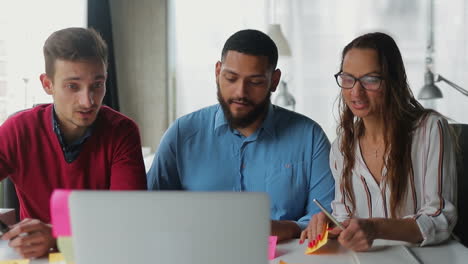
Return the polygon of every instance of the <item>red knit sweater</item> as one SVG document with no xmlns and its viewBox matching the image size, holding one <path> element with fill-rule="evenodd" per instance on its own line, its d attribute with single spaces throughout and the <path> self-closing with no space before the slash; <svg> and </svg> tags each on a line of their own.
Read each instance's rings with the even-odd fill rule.
<svg viewBox="0 0 468 264">
<path fill-rule="evenodd" d="M 105 106 L 101 108 L 91 135 L 85 142 L 77 158 L 71 163 L 66 162 L 61 146 L 52 126 L 52 105 L 46 104 L 19 113 L 8 119 L 0 128 L 0 180 L 9 176 L 15 185 L 20 203 L 20 218 L 35 218 L 50 223 L 50 216 L 49 201 L 52 191 L 57 188 L 74 189 L 108 189 L 117 190 L 146 189 L 146 178 L 139 133 L 137 126 L 133 121 L 119 113 Z"/>
</svg>

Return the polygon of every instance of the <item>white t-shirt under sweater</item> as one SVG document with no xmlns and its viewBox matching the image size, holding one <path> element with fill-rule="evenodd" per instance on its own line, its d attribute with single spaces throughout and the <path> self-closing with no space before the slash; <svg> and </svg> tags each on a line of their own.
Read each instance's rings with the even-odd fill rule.
<svg viewBox="0 0 468 264">
<path fill-rule="evenodd" d="M 400 218 L 415 218 L 423 237 L 421 246 L 439 243 L 449 238 L 457 219 L 455 203 L 456 199 L 456 167 L 455 152 L 447 121 L 439 115 L 432 113 L 424 118 L 414 133 L 411 154 L 413 174 L 408 175 L 409 182 L 404 207 L 400 209 L 401 214 Z M 356 144 L 355 156 L 356 160 L 352 173 L 352 182 L 355 196 L 356 208 L 354 218 L 390 218 L 390 190 L 386 180 L 386 168 L 383 169 L 380 185 L 375 180 L 367 167 L 361 154 L 360 145 Z M 340 188 L 344 157 L 339 148 L 340 137 L 333 142 L 330 154 L 330 165 L 335 181 L 335 198 L 332 203 L 333 215 L 341 222 L 351 217 L 352 207 L 351 203 L 344 195 L 344 188 Z"/>
</svg>

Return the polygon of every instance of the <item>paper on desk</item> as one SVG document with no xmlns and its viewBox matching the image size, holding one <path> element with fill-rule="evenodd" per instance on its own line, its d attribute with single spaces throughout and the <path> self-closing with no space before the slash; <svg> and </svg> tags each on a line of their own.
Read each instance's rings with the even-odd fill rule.
<svg viewBox="0 0 468 264">
<path fill-rule="evenodd" d="M 392 246 L 379 246 L 371 248 L 371 250 L 364 252 L 353 252 L 353 256 L 355 263 L 360 264 L 372 264 L 376 263 L 383 264 L 404 263 L 411 264 L 420 264 L 422 263 L 412 252 L 409 248 L 403 245 L 394 245 Z"/>
<path fill-rule="evenodd" d="M 20 259 L 18 260 L 0 260 L 0 264 L 29 264 L 29 259 Z"/>
<path fill-rule="evenodd" d="M 71 190 L 56 189 L 52 194 L 50 201 L 51 219 L 53 229 L 53 233 L 54 237 L 65 236 L 71 236 L 72 232 L 71 233 L 70 220 L 70 213 L 68 203 L 70 193 L 71 195 Z"/>
<path fill-rule="evenodd" d="M 268 256 L 268 259 L 271 260 L 275 258 L 275 254 L 277 242 L 277 236 L 269 236 Z"/>
<path fill-rule="evenodd" d="M 306 251 L 305 252 L 306 255 L 310 255 L 311 254 L 326 244 L 328 240 L 328 225 L 326 225 L 325 229 L 325 233 L 323 234 L 323 238 L 320 240 L 318 242 L 315 246 L 311 247 L 307 247 Z"/>
<path fill-rule="evenodd" d="M 29 263 L 29 259 L 22 259 L 20 255 L 14 251 L 14 249 L 8 246 L 8 241 L 4 240 L 0 240 L 0 264 L 25 264 Z"/>
</svg>

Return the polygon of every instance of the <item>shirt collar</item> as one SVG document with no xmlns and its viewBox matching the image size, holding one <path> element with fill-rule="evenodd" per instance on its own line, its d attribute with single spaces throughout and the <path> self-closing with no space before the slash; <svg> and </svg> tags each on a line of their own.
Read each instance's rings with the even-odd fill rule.
<svg viewBox="0 0 468 264">
<path fill-rule="evenodd" d="M 54 131 L 58 137 L 60 142 L 63 147 L 67 147 L 67 145 L 64 139 L 63 133 L 60 128 L 55 111 L 55 105 L 53 105 L 52 110 L 52 126 Z M 79 138 L 72 143 L 71 142 L 70 146 L 81 145 L 87 138 L 91 136 L 92 132 L 93 124 L 86 129 L 86 130 L 83 136 Z"/>
<path fill-rule="evenodd" d="M 224 126 L 228 126 L 228 124 L 224 114 L 224 112 L 220 104 L 218 104 L 216 111 L 215 118 L 215 122 L 214 127 L 215 133 L 220 127 Z"/>
<path fill-rule="evenodd" d="M 265 119 L 259 129 L 263 129 L 266 133 L 270 134 L 272 137 L 276 137 L 276 134 L 274 118 L 274 111 L 275 111 L 274 107 L 272 103 L 269 104 L 269 105 L 267 114 Z M 215 117 L 214 132 L 218 131 L 220 127 L 226 126 L 229 130 L 228 124 L 223 111 L 221 105 L 218 104 Z"/>
<path fill-rule="evenodd" d="M 267 114 L 265 119 L 261 126 L 261 128 L 263 128 L 265 132 L 269 134 L 273 137 L 276 137 L 275 123 L 274 116 L 275 112 L 275 108 L 271 102 L 269 105 Z"/>
</svg>

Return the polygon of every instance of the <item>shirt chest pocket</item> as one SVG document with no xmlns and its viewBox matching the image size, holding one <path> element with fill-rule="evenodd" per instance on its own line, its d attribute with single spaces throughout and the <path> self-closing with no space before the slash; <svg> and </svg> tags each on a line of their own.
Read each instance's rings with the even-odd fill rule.
<svg viewBox="0 0 468 264">
<path fill-rule="evenodd" d="M 306 198 L 308 193 L 308 167 L 306 163 L 302 162 L 279 162 L 269 167 L 265 176 L 265 184 L 266 190 L 272 198 L 274 204 L 288 204 L 292 202 L 295 203 L 305 203 L 304 198 Z"/>
</svg>

